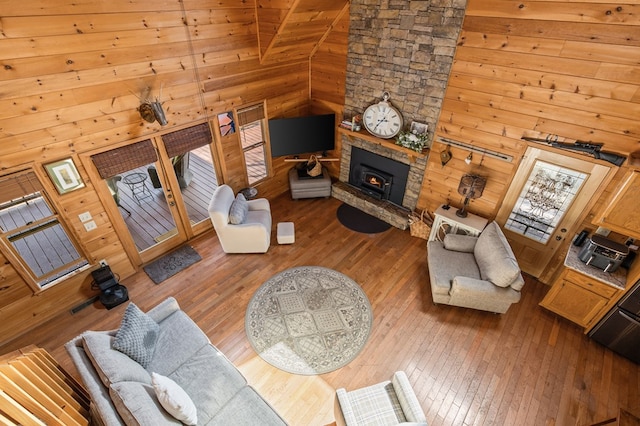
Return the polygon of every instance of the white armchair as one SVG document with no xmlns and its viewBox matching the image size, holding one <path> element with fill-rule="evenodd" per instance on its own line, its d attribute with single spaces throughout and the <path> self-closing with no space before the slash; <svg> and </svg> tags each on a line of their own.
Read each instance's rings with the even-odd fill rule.
<svg viewBox="0 0 640 426">
<path fill-rule="evenodd" d="M 230 210 L 235 198 L 232 188 L 227 185 L 220 185 L 215 191 L 208 208 L 209 214 L 224 253 L 265 253 L 269 249 L 272 221 L 269 201 L 264 198 L 246 201 L 248 208 L 245 219 L 239 224 L 230 224 Z"/>
<path fill-rule="evenodd" d="M 348 392 L 343 388 L 337 389 L 336 394 L 339 410 L 336 414 L 336 424 L 341 425 L 354 426 L 361 425 L 395 425 L 410 424 L 416 426 L 427 426 L 426 417 L 406 375 L 403 371 L 397 371 L 390 382 L 389 380 L 374 385 Z"/>
</svg>

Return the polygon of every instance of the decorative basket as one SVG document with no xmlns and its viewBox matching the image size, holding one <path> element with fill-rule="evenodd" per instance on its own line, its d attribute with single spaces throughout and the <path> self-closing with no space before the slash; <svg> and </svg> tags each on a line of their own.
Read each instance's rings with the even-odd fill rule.
<svg viewBox="0 0 640 426">
<path fill-rule="evenodd" d="M 323 173 L 322 172 L 322 167 L 321 163 L 318 158 L 314 155 L 311 155 L 310 158 L 307 163 L 307 171 L 308 175 L 314 177 L 318 176 Z"/>
<path fill-rule="evenodd" d="M 433 225 L 433 221 L 428 212 L 425 217 L 426 210 L 424 210 L 419 214 L 416 212 L 412 212 L 409 217 L 410 232 L 412 236 L 428 240 L 432 225 Z"/>
</svg>

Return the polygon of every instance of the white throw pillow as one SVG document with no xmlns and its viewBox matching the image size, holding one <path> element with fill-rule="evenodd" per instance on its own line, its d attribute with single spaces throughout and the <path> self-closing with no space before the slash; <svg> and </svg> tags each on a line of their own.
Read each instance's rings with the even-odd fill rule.
<svg viewBox="0 0 640 426">
<path fill-rule="evenodd" d="M 153 372 L 151 375 L 152 384 L 158 399 L 163 408 L 176 419 L 188 425 L 197 425 L 197 410 L 193 402 L 186 392 L 175 382 L 169 378 Z"/>
</svg>

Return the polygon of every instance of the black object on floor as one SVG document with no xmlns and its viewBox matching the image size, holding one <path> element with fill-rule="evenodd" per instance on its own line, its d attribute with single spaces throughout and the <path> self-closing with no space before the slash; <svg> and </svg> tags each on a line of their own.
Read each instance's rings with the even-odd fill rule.
<svg viewBox="0 0 640 426">
<path fill-rule="evenodd" d="M 389 229 L 391 225 L 354 207 L 343 203 L 337 210 L 337 217 L 341 224 L 350 229 L 357 232 L 371 234 L 384 232 Z"/>
<path fill-rule="evenodd" d="M 153 280 L 155 284 L 159 284 L 163 281 L 195 263 L 201 260 L 201 257 L 191 246 L 185 245 L 172 252 L 165 255 L 147 265 L 143 268 L 149 277 Z"/>
</svg>

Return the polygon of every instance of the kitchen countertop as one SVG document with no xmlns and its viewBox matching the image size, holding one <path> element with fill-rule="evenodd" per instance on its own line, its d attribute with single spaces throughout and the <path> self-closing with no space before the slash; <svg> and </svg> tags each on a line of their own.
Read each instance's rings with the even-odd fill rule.
<svg viewBox="0 0 640 426">
<path fill-rule="evenodd" d="M 627 270 L 621 267 L 612 273 L 606 272 L 600 269 L 590 265 L 587 265 L 578 258 L 578 255 L 581 248 L 571 244 L 565 259 L 564 265 L 568 268 L 574 270 L 611 286 L 624 290 L 627 282 L 626 276 L 627 274 Z"/>
</svg>

